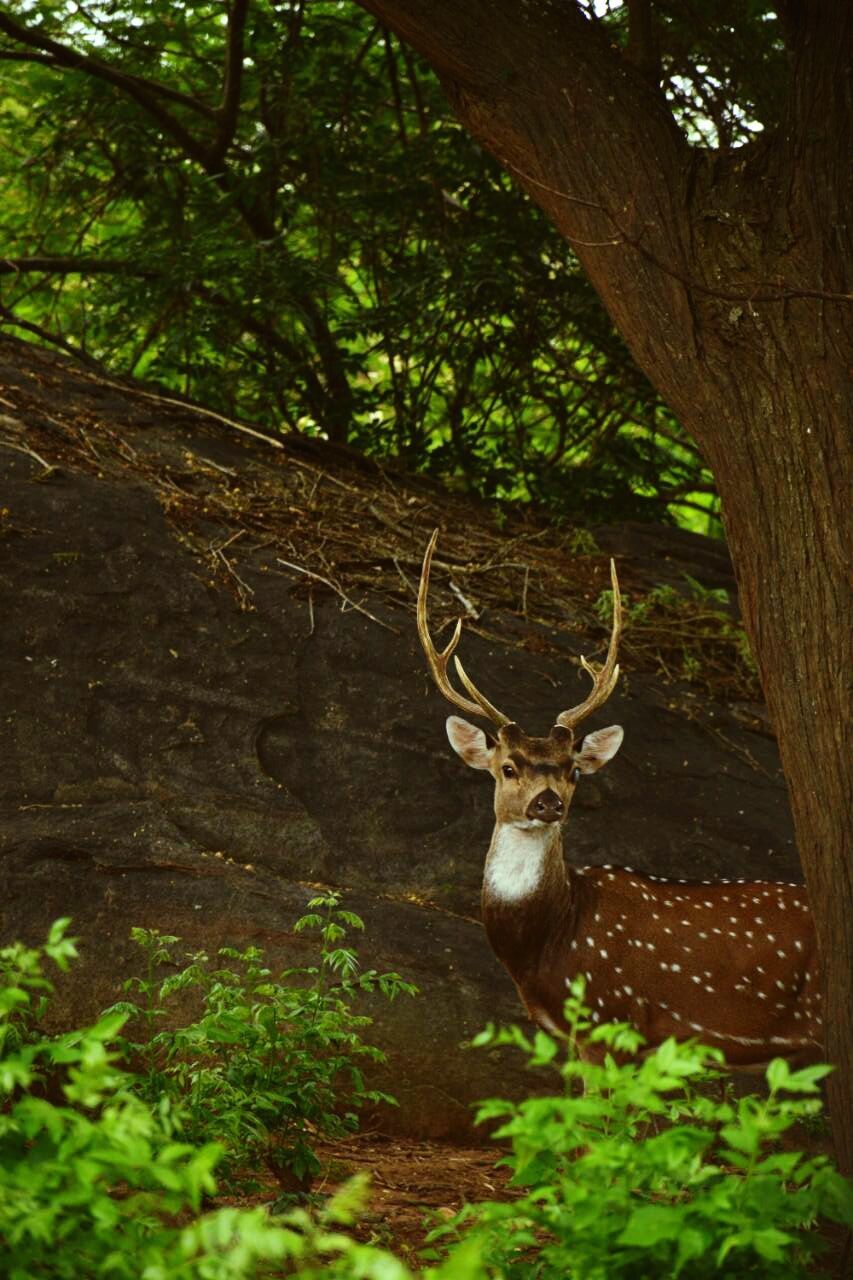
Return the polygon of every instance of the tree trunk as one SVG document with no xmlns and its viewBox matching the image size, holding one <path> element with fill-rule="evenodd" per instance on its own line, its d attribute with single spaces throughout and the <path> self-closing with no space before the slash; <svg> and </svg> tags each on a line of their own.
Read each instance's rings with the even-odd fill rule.
<svg viewBox="0 0 853 1280">
<path fill-rule="evenodd" d="M 776 128 L 741 149 L 719 154 L 689 148 L 654 83 L 610 45 L 600 28 L 567 3 L 465 0 L 359 0 L 432 62 L 461 121 L 527 189 L 572 245 L 638 363 L 696 440 L 716 476 L 745 619 L 779 742 L 822 957 L 827 1057 L 837 1066 L 828 1090 L 840 1166 L 853 1172 L 853 867 L 845 840 L 852 788 L 844 732 L 850 711 L 845 681 L 845 418 L 851 399 L 843 368 L 853 344 L 847 265 L 847 155 L 853 5 L 804 5 L 792 38 L 792 87 Z"/>
</svg>

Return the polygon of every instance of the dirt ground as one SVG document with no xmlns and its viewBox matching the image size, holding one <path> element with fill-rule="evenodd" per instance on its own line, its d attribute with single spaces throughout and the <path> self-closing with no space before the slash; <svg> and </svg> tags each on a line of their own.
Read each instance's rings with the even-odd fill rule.
<svg viewBox="0 0 853 1280">
<path fill-rule="evenodd" d="M 322 1194 L 331 1192 L 356 1173 L 367 1173 L 371 1180 L 371 1202 L 356 1231 L 360 1237 L 410 1257 L 424 1247 L 429 1230 L 470 1202 L 510 1197 L 508 1169 L 495 1167 L 503 1152 L 499 1145 L 465 1146 L 441 1142 L 392 1138 L 362 1133 L 341 1142 L 322 1142 L 317 1149 L 324 1168 L 313 1189 Z"/>
</svg>

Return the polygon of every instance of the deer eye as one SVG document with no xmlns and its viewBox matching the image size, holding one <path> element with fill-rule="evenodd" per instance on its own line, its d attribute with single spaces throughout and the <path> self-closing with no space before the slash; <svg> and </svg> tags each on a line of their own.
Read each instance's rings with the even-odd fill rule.
<svg viewBox="0 0 853 1280">
<path fill-rule="evenodd" d="M 572 783 L 576 785 L 581 777 L 581 770 L 579 766 L 575 766 L 572 771 L 571 775 L 571 779 Z"/>
<path fill-rule="evenodd" d="M 516 777 L 516 771 L 512 766 L 508 764 L 503 764 L 502 769 L 503 775 L 508 778 L 512 778 Z"/>
</svg>

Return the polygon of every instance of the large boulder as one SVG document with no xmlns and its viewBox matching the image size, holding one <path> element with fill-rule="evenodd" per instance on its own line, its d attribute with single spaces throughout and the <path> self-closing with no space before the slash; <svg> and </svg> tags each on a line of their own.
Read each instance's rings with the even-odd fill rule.
<svg viewBox="0 0 853 1280">
<path fill-rule="evenodd" d="M 462 1043 L 489 1020 L 521 1017 L 513 986 L 490 952 L 478 919 L 479 880 L 490 831 L 490 785 L 451 754 L 442 726 L 447 709 L 426 676 L 411 609 L 411 586 L 427 529 L 440 522 L 453 538 L 480 525 L 500 542 L 490 513 L 316 443 L 272 441 L 139 388 L 123 387 L 22 343 L 0 341 L 0 509 L 1 666 L 2 938 L 40 939 L 53 917 L 70 914 L 84 957 L 63 984 L 57 1018 L 87 1019 L 117 997 L 120 981 L 138 961 L 128 935 L 134 923 L 179 933 L 188 948 L 260 944 L 276 966 L 305 958 L 307 942 L 290 928 L 318 884 L 339 886 L 367 924 L 360 955 L 367 966 L 397 969 L 421 987 L 419 999 L 374 1007 L 374 1038 L 389 1054 L 384 1080 L 403 1105 L 380 1119 L 385 1127 L 420 1135 L 460 1135 L 470 1127 L 470 1103 L 480 1096 L 523 1093 L 531 1085 L 517 1057 L 461 1050 Z M 576 864 L 613 862 L 676 877 L 797 876 L 797 860 L 775 745 L 756 714 L 748 717 L 648 672 L 630 671 L 596 723 L 623 723 L 626 745 L 608 769 L 582 784 L 568 828 L 567 857 Z M 531 732 L 545 732 L 562 706 L 578 701 L 577 653 L 602 642 L 526 616 L 526 609 L 488 607 L 464 642 L 468 670 Z M 710 563 L 714 587 L 727 575 L 724 551 L 703 539 L 662 530 L 642 543 L 646 577 L 651 544 L 701 580 Z M 631 529 L 601 531 L 602 544 L 622 551 L 621 572 L 630 584 Z M 572 557 L 539 525 L 535 545 L 558 569 Z M 440 621 L 453 614 L 444 568 L 434 569 Z M 357 562 L 361 579 L 376 571 L 377 591 L 345 588 Z M 601 585 L 607 580 L 602 556 L 588 560 Z"/>
</svg>

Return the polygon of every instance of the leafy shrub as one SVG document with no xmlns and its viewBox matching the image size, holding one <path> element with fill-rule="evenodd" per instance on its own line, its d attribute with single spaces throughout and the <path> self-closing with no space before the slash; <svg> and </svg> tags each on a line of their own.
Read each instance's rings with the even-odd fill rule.
<svg viewBox="0 0 853 1280">
<path fill-rule="evenodd" d="M 667 1041 L 644 1059 L 620 1063 L 614 1054 L 635 1053 L 643 1039 L 628 1025 L 592 1026 L 583 1003 L 583 980 L 574 985 L 566 1008 L 572 1031 L 566 1046 L 539 1030 L 532 1040 L 517 1028 L 483 1031 L 475 1045 L 515 1044 L 528 1054 L 531 1066 L 556 1068 L 564 1086 L 558 1095 L 530 1098 L 519 1104 L 494 1099 L 480 1105 L 478 1120 L 502 1120 L 494 1136 L 511 1139 L 512 1151 L 506 1159 L 521 1195 L 511 1203 L 485 1203 L 468 1207 L 434 1237 L 472 1231 L 482 1250 L 484 1274 L 550 1280 L 657 1280 L 661 1277 L 758 1277 L 792 1280 L 805 1276 L 809 1259 L 821 1244 L 813 1227 L 820 1216 L 853 1226 L 853 1191 L 825 1159 L 778 1149 L 778 1139 L 802 1118 L 819 1112 L 818 1082 L 831 1068 L 816 1065 L 793 1073 L 781 1059 L 767 1069 L 769 1097 L 748 1096 L 734 1102 L 697 1093 L 696 1084 L 707 1084 L 723 1061 L 720 1052 L 692 1042 Z M 577 1044 L 597 1045 L 605 1052 L 601 1065 L 580 1059 Z"/>
<path fill-rule="evenodd" d="M 12 1280 L 32 1280 L 33 1276 L 78 1277 L 106 1274 L 137 1279 L 175 1235 L 169 1219 L 185 1209 L 198 1210 L 203 1193 L 214 1190 L 212 1172 L 220 1152 L 212 1143 L 197 1148 L 177 1138 L 180 1120 L 165 1097 L 156 1109 L 148 1106 L 131 1092 L 132 1077 L 120 1067 L 116 1039 L 124 1017 L 113 1012 L 93 1025 L 51 1039 L 38 1033 L 37 1023 L 52 989 L 43 971 L 45 956 L 64 971 L 77 953 L 73 942 L 64 935 L 68 921 L 56 921 L 42 951 L 16 944 L 0 952 L 0 1090 L 4 1103 L 0 1117 L 0 1272 Z M 64 1104 L 55 1104 L 42 1095 L 47 1081 L 64 1096 Z"/>
<path fill-rule="evenodd" d="M 156 930 L 134 929 L 132 935 L 147 957 L 147 975 L 126 981 L 125 989 L 138 997 L 115 1004 L 107 1013 L 131 1018 L 145 1038 L 126 1041 L 126 1049 L 142 1068 L 133 1088 L 153 1106 L 165 1098 L 184 1107 L 184 1134 L 193 1143 L 216 1140 L 224 1147 L 223 1171 L 234 1177 L 238 1166 L 256 1166 L 261 1159 L 305 1182 L 320 1168 L 311 1143 L 314 1136 L 339 1137 L 357 1127 L 356 1110 L 368 1102 L 394 1103 L 390 1095 L 366 1088 L 360 1063 L 385 1060 L 380 1050 L 364 1042 L 360 1033 L 372 1020 L 352 1011 L 357 997 L 377 991 L 389 999 L 416 989 L 395 973 L 359 972 L 356 952 L 344 945 L 347 929 L 363 929 L 360 917 L 340 907 L 339 895 L 330 892 L 309 901 L 309 913 L 296 922 L 296 931 L 317 930 L 320 941 L 319 964 L 289 969 L 274 979 L 259 949 L 220 948 L 218 956 L 230 966 L 212 969 L 205 952 L 190 955 L 188 965 L 164 977 L 158 972 L 164 965 L 175 966 L 174 948 L 179 940 Z M 202 1006 L 195 1020 L 174 1027 L 179 996 Z M 156 1030 L 166 1016 L 173 1027 Z"/>
<path fill-rule="evenodd" d="M 39 950 L 15 944 L 0 951 L 0 1274 L 10 1280 L 82 1280 L 103 1276 L 115 1280 L 248 1280 L 285 1272 L 296 1280 L 331 1274 L 404 1280 L 408 1270 L 380 1248 L 360 1244 L 338 1229 L 351 1224 L 365 1202 L 364 1179 L 354 1179 L 313 1216 L 303 1209 L 275 1215 L 262 1208 L 225 1208 L 200 1214 L 203 1199 L 216 1191 L 215 1170 L 224 1152 L 219 1143 L 186 1141 L 205 1128 L 193 1114 L 194 1099 L 173 1086 L 187 1077 L 164 1070 L 165 1088 L 155 1090 L 156 1072 L 136 1077 L 121 1065 L 131 1043 L 120 1035 L 130 1010 L 113 1008 L 94 1025 L 49 1038 L 38 1028 L 53 989 L 44 971 L 48 959 L 64 972 L 78 951 L 66 933 L 68 920 L 59 920 Z M 315 982 L 286 1001 L 279 983 L 264 984 L 257 955 L 242 956 L 254 1010 L 288 1008 L 290 1018 L 311 1025 L 282 1049 L 295 1081 L 304 1066 L 310 1082 L 297 1097 L 328 1126 L 336 1125 L 321 1108 L 332 1108 L 333 1071 L 346 1070 L 348 1052 L 361 1053 L 357 1029 L 366 1021 L 348 1013 L 345 1001 L 362 989 L 411 990 L 394 975 L 354 974 L 355 957 L 341 947 L 341 918 L 358 927 L 332 896 L 312 903 L 327 910 L 319 922 L 322 938 L 321 964 L 300 972 Z M 235 1078 L 248 1088 L 252 1067 L 251 1044 L 269 1044 L 232 1034 L 246 1014 L 234 982 L 226 980 L 221 1004 L 211 1001 L 188 1041 L 200 1053 L 205 1043 L 230 1047 L 240 1064 Z M 250 1102 L 237 1088 L 218 1087 L 213 1068 L 202 1086 L 208 1106 L 228 1113 L 229 1137 L 252 1131 L 250 1118 L 236 1116 L 240 1101 Z M 163 994 L 152 970 L 175 940 L 148 932 L 142 939 L 149 957 L 149 975 L 137 985 L 146 999 L 145 1017 L 152 1021 L 160 1012 L 153 998 Z M 316 1042 L 326 1067 L 313 1071 L 299 1058 Z M 274 1093 L 287 1091 L 268 1063 L 267 1108 Z M 374 1096 L 364 1090 L 356 1070 L 353 1091 L 359 1100 Z M 212 993 L 220 979 L 211 974 L 203 989 Z M 152 1053 L 161 1054 L 172 1042 L 160 1041 Z M 286 1118 L 297 1129 L 292 1106 Z M 275 988 L 277 1000 L 260 988 Z M 318 924 L 312 915 L 301 927 Z"/>
<path fill-rule="evenodd" d="M 302 926 L 321 930 L 321 963 L 270 982 L 254 952 L 235 957 L 239 970 L 209 972 L 197 956 L 173 978 L 184 983 L 167 991 L 154 971 L 178 940 L 149 932 L 141 938 L 149 959 L 148 976 L 134 985 L 143 1003 L 109 1011 L 95 1025 L 50 1038 L 38 1029 L 52 987 L 43 970 L 48 960 L 64 971 L 77 952 L 59 920 L 41 950 L 15 944 L 0 953 L 0 1274 L 12 1280 L 90 1280 L 250 1280 L 285 1275 L 295 1280 L 414 1280 L 406 1264 L 385 1250 L 358 1242 L 347 1232 L 366 1206 L 366 1180 L 354 1178 L 317 1213 L 297 1207 L 284 1214 L 227 1205 L 202 1214 L 203 1199 L 216 1191 L 215 1172 L 224 1148 L 201 1139 L 206 1130 L 192 1091 L 199 1087 L 212 1123 L 257 1156 L 264 1146 L 241 1107 L 250 1108 L 252 1080 L 270 1104 L 289 1096 L 287 1080 L 274 1075 L 269 1038 L 235 1034 L 235 1028 L 266 1026 L 269 1008 L 289 1011 L 280 1039 L 294 1033 L 293 1044 L 282 1051 L 299 1083 L 309 1040 L 294 1030 L 297 1019 L 327 1027 L 318 1048 L 338 1065 L 358 1038 L 346 1001 L 365 988 L 407 989 L 395 975 L 356 974 L 353 953 L 339 946 L 348 920 L 333 895 L 316 902 Z M 827 1066 L 793 1072 L 780 1060 L 768 1068 L 769 1098 L 711 1098 L 699 1092 L 723 1062 L 718 1050 L 668 1041 L 642 1061 L 617 1062 L 616 1055 L 636 1052 L 642 1040 L 628 1025 L 591 1026 L 579 982 L 566 1005 L 572 1032 L 564 1044 L 545 1034 L 489 1029 L 476 1039 L 480 1045 L 513 1044 L 527 1053 L 532 1066 L 556 1068 L 562 1086 L 554 1096 L 482 1103 L 480 1120 L 501 1119 L 517 1200 L 469 1206 L 432 1236 L 447 1246 L 441 1265 L 421 1272 L 422 1280 L 657 1280 L 662 1277 L 794 1280 L 802 1276 L 819 1242 L 813 1227 L 820 1216 L 853 1226 L 853 1192 L 824 1159 L 778 1149 L 778 1140 L 796 1123 L 820 1113 L 817 1085 Z M 174 990 L 200 990 L 206 1000 L 201 1017 L 170 1040 L 160 1031 L 136 1044 L 120 1035 L 130 1009 L 153 1029 Z M 305 1088 L 309 1106 L 329 1107 L 332 1078 L 322 1074 Z M 145 1075 L 133 1076 L 122 1063 L 130 1047 L 147 1059 Z M 596 1045 L 605 1056 L 598 1066 L 578 1056 L 585 1045 Z M 307 1137 L 287 1110 L 294 1152 Z M 265 1111 L 260 1123 L 263 1143 L 275 1132 Z M 297 989 L 283 985 L 295 973 L 306 983 Z M 302 1002 L 278 993 L 302 990 Z M 226 1056 L 240 1064 L 229 1077 Z"/>
</svg>

